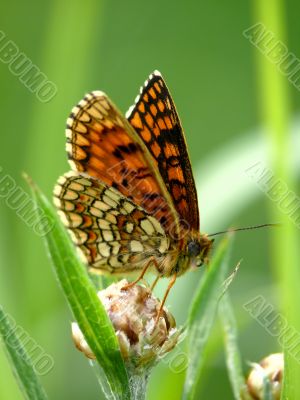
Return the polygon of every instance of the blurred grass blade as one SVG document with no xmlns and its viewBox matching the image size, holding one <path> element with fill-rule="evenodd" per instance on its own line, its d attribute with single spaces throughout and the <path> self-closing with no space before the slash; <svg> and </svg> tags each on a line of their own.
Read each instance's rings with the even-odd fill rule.
<svg viewBox="0 0 300 400">
<path fill-rule="evenodd" d="M 220 303 L 219 308 L 219 316 L 221 320 L 222 325 L 225 348 L 227 369 L 233 392 L 235 400 L 239 400 L 242 398 L 245 400 L 251 399 L 248 394 L 242 367 L 242 360 L 238 346 L 237 342 L 238 340 L 237 326 L 236 323 L 228 293 L 225 293 Z"/>
<path fill-rule="evenodd" d="M 188 319 L 187 346 L 189 364 L 187 369 L 183 395 L 183 400 L 192 400 L 197 398 L 196 390 L 203 366 L 205 348 L 215 317 L 219 300 L 222 293 L 222 285 L 228 270 L 228 261 L 232 238 L 227 236 L 220 244 L 208 268 L 208 270 L 203 280 L 201 281 L 191 306 Z"/>
<path fill-rule="evenodd" d="M 295 172 L 299 173 L 299 168 L 295 171 L 291 168 L 295 159 L 299 160 L 299 147 L 295 147 L 291 137 L 290 122 L 293 109 L 293 98 L 291 90 L 295 82 L 287 78 L 278 67 L 278 64 L 259 52 L 255 52 L 257 59 L 257 68 L 259 83 L 259 94 L 261 98 L 261 112 L 265 127 L 266 137 L 269 142 L 269 154 L 271 159 L 272 177 L 272 184 L 279 182 L 287 187 L 287 191 L 281 194 L 278 200 L 268 201 L 272 221 L 280 219 L 283 228 L 279 230 L 273 230 L 271 238 L 272 258 L 272 265 L 280 291 L 279 297 L 290 326 L 294 327 L 296 331 L 300 331 L 300 316 L 298 308 L 300 300 L 299 282 L 300 278 L 299 261 L 300 256 L 299 247 L 299 232 L 296 219 L 290 215 L 299 215 L 297 206 L 296 213 L 292 214 L 292 211 L 277 206 L 285 196 L 299 198 L 299 186 Z M 288 34 L 287 13 L 289 8 L 284 0 L 275 0 L 271 2 L 256 0 L 252 2 L 255 22 L 260 21 L 279 43 L 289 49 Z M 287 352 L 285 358 L 285 399 L 300 399 L 300 363 Z M 299 130 L 296 135 L 299 137 Z"/>
<path fill-rule="evenodd" d="M 32 400 L 44 400 L 48 398 L 43 388 L 37 375 L 36 375 L 34 367 L 28 354 L 20 339 L 15 332 L 15 326 L 11 325 L 9 318 L 0 306 L 0 336 L 3 342 L 15 376 L 23 394 L 25 399 Z"/>
<path fill-rule="evenodd" d="M 111 322 L 102 304 L 99 300 L 94 286 L 89 278 L 85 268 L 77 257 L 74 247 L 65 229 L 62 225 L 58 217 L 56 212 L 45 197 L 34 184 L 30 182 L 38 210 L 42 210 L 44 214 L 49 220 L 54 222 L 52 230 L 44 236 L 59 281 L 75 317 L 84 336 L 95 355 L 108 380 L 113 395 L 112 399 L 121 400 L 130 400 L 130 395 L 128 377 L 120 351 L 118 342 Z"/>
</svg>

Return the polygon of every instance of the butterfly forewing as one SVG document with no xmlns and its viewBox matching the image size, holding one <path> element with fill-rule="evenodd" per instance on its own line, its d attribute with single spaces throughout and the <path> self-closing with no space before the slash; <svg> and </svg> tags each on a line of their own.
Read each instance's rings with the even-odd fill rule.
<svg viewBox="0 0 300 400">
<path fill-rule="evenodd" d="M 155 71 L 145 83 L 144 87 L 141 88 L 141 93 L 137 98 L 134 106 L 130 108 L 126 115 L 129 121 L 146 145 L 153 157 L 155 164 L 158 169 L 166 187 L 172 198 L 175 207 L 180 217 L 182 224 L 189 229 L 193 229 L 199 232 L 199 214 L 196 189 L 183 132 L 177 112 L 168 89 L 160 73 Z"/>
<path fill-rule="evenodd" d="M 159 220 L 167 232 L 179 230 L 177 213 L 173 205 L 169 194 L 146 146 L 139 136 L 127 121 L 103 92 L 96 91 L 89 94 L 74 108 L 67 122 L 66 134 L 67 138 L 67 149 L 70 165 L 74 171 L 83 172 L 92 177 L 97 178 L 109 186 L 116 188 L 119 192 Z"/>
<path fill-rule="evenodd" d="M 128 272 L 143 268 L 151 257 L 156 259 L 159 265 L 171 245 L 159 221 L 123 195 L 117 190 L 95 179 L 81 173 L 70 172 L 59 179 L 54 191 L 54 202 L 58 209 L 62 221 L 69 231 L 73 241 L 79 249 L 84 261 L 92 268 L 99 272 L 118 273 Z"/>
</svg>

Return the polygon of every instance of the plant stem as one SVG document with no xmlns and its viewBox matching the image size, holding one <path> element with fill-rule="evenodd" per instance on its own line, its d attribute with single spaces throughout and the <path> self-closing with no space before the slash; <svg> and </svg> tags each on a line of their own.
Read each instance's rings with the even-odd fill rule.
<svg viewBox="0 0 300 400">
<path fill-rule="evenodd" d="M 131 396 L 132 400 L 145 400 L 146 396 L 146 392 L 149 375 L 149 374 L 146 370 L 145 373 L 139 374 L 134 374 L 130 375 L 129 382 L 131 392 Z"/>
</svg>

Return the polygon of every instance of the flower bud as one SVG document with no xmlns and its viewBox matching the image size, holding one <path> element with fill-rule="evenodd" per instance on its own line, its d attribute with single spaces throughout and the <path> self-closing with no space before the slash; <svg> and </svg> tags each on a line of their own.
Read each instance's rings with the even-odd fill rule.
<svg viewBox="0 0 300 400">
<path fill-rule="evenodd" d="M 122 356 L 127 366 L 135 369 L 141 366 L 146 367 L 154 364 L 167 353 L 172 350 L 178 341 L 181 332 L 176 329 L 176 325 L 173 315 L 165 308 L 164 308 L 158 321 L 156 322 L 161 303 L 158 299 L 154 297 L 150 289 L 140 285 L 135 285 L 131 287 L 125 288 L 128 282 L 124 279 L 119 282 L 111 285 L 105 289 L 98 292 L 98 296 L 105 308 L 114 327 L 119 343 Z M 96 359 L 84 338 L 77 324 L 73 322 L 72 327 L 73 339 L 77 348 L 85 354 L 89 359 Z"/>
<path fill-rule="evenodd" d="M 264 380 L 265 378 L 269 379 L 274 400 L 280 400 L 282 382 L 284 366 L 284 361 L 282 353 L 276 353 L 270 355 L 262 360 L 259 364 L 253 364 L 253 367 L 249 375 L 247 380 L 248 390 L 251 395 L 253 399 L 260 400 L 258 399 L 263 399 L 263 394 Z"/>
</svg>

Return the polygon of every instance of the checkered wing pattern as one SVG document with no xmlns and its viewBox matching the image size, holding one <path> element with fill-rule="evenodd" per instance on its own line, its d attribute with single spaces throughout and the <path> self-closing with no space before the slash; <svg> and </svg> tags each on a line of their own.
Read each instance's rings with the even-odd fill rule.
<svg viewBox="0 0 300 400">
<path fill-rule="evenodd" d="M 54 190 L 54 202 L 58 209 L 62 221 L 67 228 L 83 259 L 95 272 L 115 274 L 128 272 L 143 268 L 151 257 L 156 259 L 158 265 L 163 265 L 165 255 L 169 248 L 170 242 L 163 228 L 157 219 L 152 216 L 117 190 L 100 181 L 85 174 L 74 172 L 70 172 L 60 177 Z"/>
</svg>

